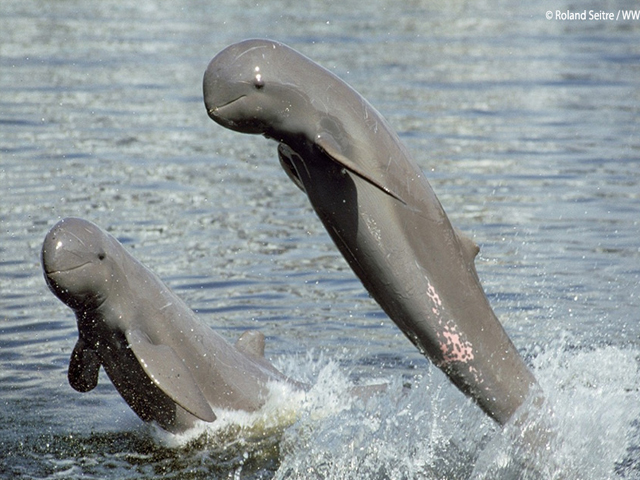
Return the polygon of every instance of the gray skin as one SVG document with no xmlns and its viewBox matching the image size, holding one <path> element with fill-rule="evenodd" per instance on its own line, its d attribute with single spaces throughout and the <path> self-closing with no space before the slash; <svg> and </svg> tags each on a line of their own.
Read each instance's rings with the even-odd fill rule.
<svg viewBox="0 0 640 480">
<path fill-rule="evenodd" d="M 246 40 L 226 48 L 213 58 L 205 73 L 203 83 L 206 110 L 211 119 L 226 128 L 243 133 L 260 134 L 279 142 L 278 151 L 281 164 L 294 183 L 306 193 L 313 207 L 346 260 L 372 296 L 412 342 L 441 369 L 460 390 L 472 398 L 489 416 L 503 425 L 525 400 L 536 381 L 493 312 L 477 276 L 474 259 L 479 249 L 474 242 L 452 226 L 429 183 L 395 133 L 379 113 L 359 94 L 335 75 L 286 45 L 268 40 Z"/>
<path fill-rule="evenodd" d="M 245 332 L 234 347 L 198 319 L 191 309 L 153 273 L 130 255 L 116 239 L 91 222 L 75 218 L 67 218 L 55 225 L 46 236 L 42 250 L 42 261 L 45 279 L 52 292 L 76 313 L 79 337 L 70 359 L 68 379 L 72 387 L 79 392 L 91 391 L 97 384 L 101 365 L 121 396 L 143 421 L 154 422 L 168 431 L 179 432 L 192 427 L 197 420 L 212 422 L 216 419 L 215 409 L 256 411 L 266 400 L 268 382 L 289 381 L 264 358 L 264 335 L 255 331 Z"/>
</svg>

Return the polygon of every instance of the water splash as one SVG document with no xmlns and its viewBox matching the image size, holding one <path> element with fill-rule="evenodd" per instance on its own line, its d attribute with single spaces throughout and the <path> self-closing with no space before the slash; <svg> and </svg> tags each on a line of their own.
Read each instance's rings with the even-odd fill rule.
<svg viewBox="0 0 640 480">
<path fill-rule="evenodd" d="M 546 401 L 540 406 L 539 397 L 533 396 L 504 428 L 499 428 L 458 392 L 436 368 L 426 368 L 426 373 L 409 379 L 395 370 L 388 374 L 386 391 L 366 399 L 352 395 L 354 385 L 348 372 L 336 362 L 312 356 L 281 359 L 277 367 L 312 385 L 308 392 L 296 392 L 285 386 L 274 385 L 266 405 L 259 412 L 223 412 L 213 424 L 203 424 L 182 435 L 172 435 L 157 429 L 153 433 L 154 440 L 170 451 L 190 452 L 191 463 L 201 456 L 200 464 L 216 464 L 216 471 L 227 471 L 230 478 L 323 479 L 524 479 L 637 478 L 638 428 L 636 424 L 640 417 L 638 355 L 637 349 L 611 346 L 578 350 L 564 339 L 532 358 L 535 373 L 544 391 Z"/>
</svg>

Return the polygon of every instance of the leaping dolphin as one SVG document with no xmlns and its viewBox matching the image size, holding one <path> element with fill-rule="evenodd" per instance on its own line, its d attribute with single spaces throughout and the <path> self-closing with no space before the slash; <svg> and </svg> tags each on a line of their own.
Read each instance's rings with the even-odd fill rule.
<svg viewBox="0 0 640 480">
<path fill-rule="evenodd" d="M 493 312 L 477 276 L 474 259 L 479 249 L 473 241 L 452 226 L 429 183 L 395 133 L 380 114 L 358 93 L 335 75 L 286 45 L 270 40 L 246 40 L 225 48 L 210 61 L 203 78 L 204 101 L 208 116 L 222 126 L 242 133 L 259 134 L 279 142 L 278 153 L 281 164 L 289 176 L 307 195 L 313 207 L 339 249 L 368 291 L 411 341 L 443 371 L 458 388 L 475 400 L 486 413 L 503 425 L 523 402 L 536 381 Z"/>
<path fill-rule="evenodd" d="M 297 387 L 264 358 L 264 335 L 256 331 L 244 332 L 234 347 L 198 319 L 192 310 L 153 273 L 129 254 L 115 238 L 91 222 L 76 218 L 67 218 L 56 224 L 47 234 L 42 247 L 42 261 L 45 279 L 52 292 L 76 313 L 79 337 L 70 359 L 68 379 L 72 387 L 79 392 L 91 391 L 97 384 L 99 369 L 101 365 L 119 393 L 142 421 L 153 421 L 168 431 L 179 432 L 192 427 L 198 419 L 207 422 L 215 421 L 217 409 L 258 410 L 265 402 L 269 382 L 288 382 Z"/>
</svg>

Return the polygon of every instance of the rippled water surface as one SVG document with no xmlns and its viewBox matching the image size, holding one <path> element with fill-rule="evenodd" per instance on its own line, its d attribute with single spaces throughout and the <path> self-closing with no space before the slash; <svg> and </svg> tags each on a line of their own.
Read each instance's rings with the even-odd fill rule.
<svg viewBox="0 0 640 480">
<path fill-rule="evenodd" d="M 103 2 L 3 0 L 0 12 L 0 476 L 11 478 L 268 478 L 297 479 L 640 478 L 640 21 L 547 21 L 544 13 L 576 9 L 571 2 L 437 2 L 412 1 L 330 2 L 169 1 Z M 498 429 L 419 354 L 366 293 L 331 242 L 305 198 L 279 168 L 274 143 L 221 129 L 207 118 L 202 102 L 201 77 L 211 57 L 226 45 L 248 37 L 269 37 L 286 42 L 347 80 L 388 118 L 429 178 L 452 221 L 482 246 L 476 265 L 493 307 L 545 390 L 554 437 L 540 452 L 526 447 L 527 430 L 516 424 Z M 65 375 L 77 332 L 72 312 L 47 292 L 38 256 L 45 233 L 59 219 L 68 216 L 82 216 L 110 230 L 135 256 L 159 274 L 209 324 L 232 342 L 246 329 L 260 329 L 267 337 L 267 354 L 281 369 L 314 386 L 303 401 L 275 391 L 265 409 L 255 414 L 230 413 L 212 426 L 177 438 L 140 423 L 103 375 L 96 390 L 82 395 L 69 387 Z M 389 391 L 366 404 L 343 401 L 350 383 L 389 381 Z M 639 9 L 637 2 L 622 1 L 587 7 L 607 11 Z"/>
</svg>

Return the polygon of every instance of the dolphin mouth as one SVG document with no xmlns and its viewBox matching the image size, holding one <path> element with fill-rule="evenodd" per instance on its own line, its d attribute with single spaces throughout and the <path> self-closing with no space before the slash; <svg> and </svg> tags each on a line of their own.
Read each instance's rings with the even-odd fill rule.
<svg viewBox="0 0 640 480">
<path fill-rule="evenodd" d="M 240 96 L 229 101 L 221 105 L 218 105 L 212 108 L 206 110 L 208 114 L 213 120 L 215 116 L 218 120 L 220 117 L 220 110 L 221 110 L 245 97 L 247 95 L 240 95 Z"/>
<path fill-rule="evenodd" d="M 252 134 L 264 134 L 265 130 L 265 126 L 259 118 L 243 111 L 243 108 L 238 109 L 238 111 L 234 111 L 234 105 L 244 99 L 248 95 L 240 95 L 232 100 L 220 105 L 207 109 L 207 114 L 213 121 L 222 126 L 231 130 L 243 133 Z M 259 109 L 256 109 L 255 115 L 259 114 Z"/>
<path fill-rule="evenodd" d="M 74 271 L 79 269 L 91 263 L 92 262 L 85 262 L 76 266 L 64 269 L 45 269 L 45 273 L 49 276 L 50 275 L 62 274 Z"/>
</svg>

